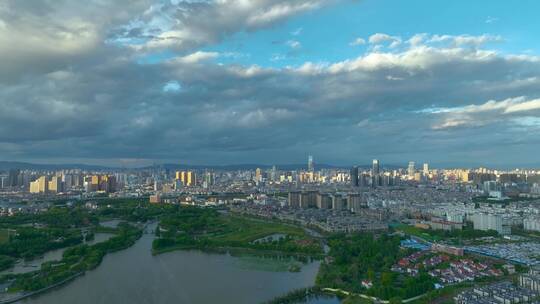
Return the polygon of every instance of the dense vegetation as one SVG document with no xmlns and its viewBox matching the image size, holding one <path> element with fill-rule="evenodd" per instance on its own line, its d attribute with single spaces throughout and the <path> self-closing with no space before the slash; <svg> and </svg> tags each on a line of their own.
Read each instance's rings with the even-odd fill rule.
<svg viewBox="0 0 540 304">
<path fill-rule="evenodd" d="M 19 226 L 25 224 L 40 224 L 52 228 L 56 228 L 63 229 L 83 227 L 92 224 L 97 225 L 99 221 L 98 216 L 80 207 L 76 208 L 54 207 L 46 212 L 35 214 L 18 214 L 14 216 L 4 217 L 0 217 L 0 225 L 4 227 L 12 227 L 16 225 Z"/>
<path fill-rule="evenodd" d="M 22 258 L 27 259 L 33 258 L 41 255 L 48 251 L 79 244 L 83 241 L 80 228 L 98 224 L 98 217 L 81 208 L 68 208 L 54 207 L 47 211 L 37 214 L 18 214 L 14 216 L 4 217 L 0 217 L 1 238 L 0 245 L 0 255 L 4 255 L 16 259 Z M 0 262 L 0 266 L 6 264 Z"/>
<path fill-rule="evenodd" d="M 16 259 L 13 258 L 9 256 L 1 255 L 0 256 L 0 271 L 7 269 L 13 266 L 16 260 Z"/>
<path fill-rule="evenodd" d="M 337 235 L 329 238 L 330 252 L 330 261 L 321 265 L 317 279 L 317 286 L 337 288 L 353 292 L 366 294 L 384 299 L 413 297 L 433 289 L 434 279 L 422 270 L 417 277 L 407 276 L 390 271 L 393 264 L 408 253 L 400 249 L 400 237 L 383 234 L 377 235 L 367 233 L 352 235 Z M 373 282 L 373 288 L 367 289 L 361 286 L 361 280 L 367 280 Z"/>
<path fill-rule="evenodd" d="M 175 213 L 164 216 L 161 220 L 157 231 L 159 238 L 153 241 L 153 250 L 157 253 L 173 249 L 181 249 L 196 248 L 200 249 L 223 248 L 239 248 L 269 251 L 277 251 L 287 253 L 298 253 L 315 255 L 322 254 L 322 248 L 318 242 L 308 237 L 301 228 L 285 224 L 223 214 L 213 209 L 205 209 L 189 207 L 179 208 Z M 284 237 L 271 241 L 254 241 L 275 234 L 284 234 Z"/>
<path fill-rule="evenodd" d="M 150 204 L 148 202 L 138 199 L 107 199 L 99 202 L 101 208 L 96 212 L 99 218 L 105 219 L 109 218 L 120 219 L 132 222 L 145 222 L 155 218 L 163 214 L 173 213 L 180 207 L 176 205 Z"/>
<path fill-rule="evenodd" d="M 22 258 L 29 259 L 43 254 L 48 251 L 69 246 L 78 244 L 82 242 L 82 236 L 80 230 L 72 230 L 53 228 L 44 228 L 40 229 L 29 227 L 18 227 L 15 233 L 10 237 L 8 242 L 0 244 L 0 255 L 7 255 L 16 258 Z"/>
</svg>

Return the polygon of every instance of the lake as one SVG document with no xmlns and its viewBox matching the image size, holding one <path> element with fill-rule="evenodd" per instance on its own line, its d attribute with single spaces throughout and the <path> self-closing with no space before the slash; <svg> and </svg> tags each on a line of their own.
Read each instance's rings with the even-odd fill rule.
<svg viewBox="0 0 540 304">
<path fill-rule="evenodd" d="M 300 272 L 275 271 L 257 267 L 246 267 L 246 259 L 225 254 L 205 253 L 201 251 L 175 251 L 155 256 L 151 255 L 151 245 L 154 235 L 145 233 L 135 245 L 125 250 L 107 255 L 100 266 L 96 269 L 59 288 L 38 296 L 21 301 L 20 303 L 38 303 L 43 304 L 74 303 L 86 304 L 103 303 L 130 303 L 134 304 L 153 303 L 184 303 L 188 304 L 225 303 L 245 304 L 261 303 L 292 290 L 313 285 L 320 262 L 311 262 L 304 264 Z M 311 304 L 333 304 L 338 302 L 322 299 L 307 302 Z M 268 263 L 267 258 L 261 258 L 261 264 Z M 248 264 L 253 262 L 252 257 L 247 260 Z M 148 227 L 151 232 L 153 227 Z"/>
</svg>

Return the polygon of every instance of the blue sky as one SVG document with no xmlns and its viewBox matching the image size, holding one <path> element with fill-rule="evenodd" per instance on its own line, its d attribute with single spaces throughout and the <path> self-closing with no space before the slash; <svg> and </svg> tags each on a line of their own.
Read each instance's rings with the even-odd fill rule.
<svg viewBox="0 0 540 304">
<path fill-rule="evenodd" d="M 368 45 L 350 46 L 351 42 L 360 37 L 366 40 L 375 33 L 385 33 L 406 38 L 419 33 L 458 35 L 466 34 L 473 35 L 489 34 L 502 36 L 506 43 L 494 43 L 493 47 L 502 52 L 530 53 L 538 51 L 540 42 L 537 38 L 540 34 L 540 22 L 536 15 L 540 8 L 539 1 L 520 1 L 519 5 L 511 6 L 505 1 L 467 1 L 461 0 L 444 2 L 419 0 L 404 1 L 388 0 L 366 0 L 347 2 L 294 17 L 286 22 L 261 31 L 236 33 L 221 43 L 203 49 L 223 53 L 232 52 L 238 55 L 219 59 L 224 63 L 254 64 L 272 67 L 281 67 L 289 65 L 300 65 L 307 61 L 318 62 L 335 62 L 358 56 L 366 51 Z M 287 45 L 291 41 L 297 41 L 302 45 L 296 49 Z"/>
<path fill-rule="evenodd" d="M 125 164 L 132 166 L 155 163 L 220 164 L 256 163 L 275 164 L 304 162 L 309 153 L 319 162 L 347 165 L 368 163 L 378 157 L 383 163 L 406 164 L 409 160 L 443 166 L 540 166 L 540 54 L 538 1 L 493 1 L 285 0 L 89 0 L 83 11 L 76 2 L 37 0 L 30 2 L 10 0 L 0 3 L 0 57 L 4 59 L 0 75 L 0 159 L 45 162 L 81 162 L 112 165 Z"/>
</svg>

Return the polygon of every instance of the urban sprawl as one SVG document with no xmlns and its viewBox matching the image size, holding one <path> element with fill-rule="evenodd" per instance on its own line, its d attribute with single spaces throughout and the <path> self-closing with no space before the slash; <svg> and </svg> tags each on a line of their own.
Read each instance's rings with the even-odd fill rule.
<svg viewBox="0 0 540 304">
<path fill-rule="evenodd" d="M 155 166 L 138 169 L 103 169 L 95 170 L 69 169 L 55 171 L 11 168 L 0 173 L 0 215 L 11 216 L 18 214 L 46 212 L 56 201 L 65 201 L 67 206 L 83 200 L 87 208 L 97 208 L 97 202 L 104 198 L 143 198 L 153 204 L 173 204 L 206 207 L 223 207 L 234 213 L 289 222 L 318 230 L 324 233 L 345 233 L 376 232 L 398 234 L 404 237 L 400 247 L 410 252 L 392 266 L 392 272 L 415 277 L 424 268 L 429 275 L 437 280 L 436 289 L 471 282 L 482 282 L 466 287 L 452 295 L 452 302 L 461 303 L 535 303 L 540 294 L 540 237 L 540 196 L 540 170 L 525 169 L 499 170 L 485 168 L 463 169 L 433 169 L 426 162 L 419 167 L 412 161 L 402 168 L 385 166 L 375 159 L 370 166 L 355 166 L 351 168 L 323 167 L 318 169 L 311 155 L 305 168 L 284 169 L 274 166 L 257 168 L 219 169 L 183 169 L 179 166 Z M 358 283 L 367 289 L 371 288 L 372 282 L 367 278 Z"/>
</svg>

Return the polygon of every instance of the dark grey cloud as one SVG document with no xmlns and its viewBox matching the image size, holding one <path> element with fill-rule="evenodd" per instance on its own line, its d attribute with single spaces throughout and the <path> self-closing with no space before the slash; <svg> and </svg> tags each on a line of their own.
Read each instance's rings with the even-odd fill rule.
<svg viewBox="0 0 540 304">
<path fill-rule="evenodd" d="M 10 0 L 0 2 L 0 58 L 2 58 L 2 67 L 0 71 L 0 83 L 17 83 L 21 78 L 44 73 L 52 72 L 93 56 L 101 56 L 110 50 L 103 50 L 109 29 L 128 22 L 137 14 L 149 7 L 151 0 L 129 0 L 109 1 L 91 0 L 85 1 L 83 6 L 80 2 L 64 0 L 51 1 L 47 0 L 24 1 Z"/>
</svg>

